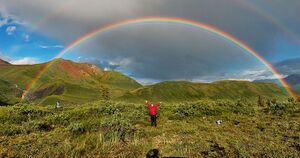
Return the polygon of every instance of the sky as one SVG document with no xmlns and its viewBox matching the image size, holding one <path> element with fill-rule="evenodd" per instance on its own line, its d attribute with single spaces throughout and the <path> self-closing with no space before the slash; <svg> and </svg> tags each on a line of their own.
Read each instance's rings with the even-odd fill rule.
<svg viewBox="0 0 300 158">
<path fill-rule="evenodd" d="M 150 17 L 175 17 L 194 20 L 211 25 L 222 30 L 247 44 L 277 68 L 283 76 L 296 72 L 300 69 L 297 64 L 300 59 L 300 21 L 299 17 L 300 0 L 228 0 L 224 1 L 216 0 L 125 0 L 118 1 L 104 0 L 28 0 L 24 1 L 18 0 L 0 0 L 0 58 L 15 64 L 34 64 L 49 61 L 76 39 L 98 28 L 120 21 L 133 18 Z M 75 48 L 70 50 L 62 57 L 79 62 L 87 62 L 95 64 L 106 70 L 116 70 L 132 77 L 141 83 L 146 84 L 167 80 L 186 80 L 207 82 L 226 79 L 249 80 L 275 78 L 260 61 L 231 42 L 215 34 L 210 33 L 202 29 L 192 27 L 187 25 L 164 22 L 152 22 L 135 24 L 119 27 L 97 35 L 83 42 Z M 296 63 L 290 68 L 286 68 L 287 63 Z"/>
</svg>

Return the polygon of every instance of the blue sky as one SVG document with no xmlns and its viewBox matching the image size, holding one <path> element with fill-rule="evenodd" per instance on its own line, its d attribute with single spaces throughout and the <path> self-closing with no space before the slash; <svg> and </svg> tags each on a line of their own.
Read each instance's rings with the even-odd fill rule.
<svg viewBox="0 0 300 158">
<path fill-rule="evenodd" d="M 243 41 L 257 51 L 271 63 L 275 63 L 290 59 L 300 58 L 300 44 L 294 41 L 300 39 L 300 31 L 296 29 L 300 24 L 298 7 L 300 7 L 300 3 L 295 0 L 284 3 L 278 0 L 272 1 L 253 1 L 243 0 L 245 3 L 238 3 L 234 0 L 222 1 L 215 0 L 209 1 L 187 0 L 183 2 L 179 0 L 167 1 L 126 0 L 121 3 L 104 0 L 98 1 L 94 0 L 90 3 L 83 1 L 73 1 L 47 0 L 43 1 L 33 0 L 22 2 L 15 0 L 8 1 L 0 0 L 0 57 L 14 64 L 29 64 L 42 63 L 50 60 L 54 57 L 70 43 L 81 36 L 95 29 L 113 22 L 131 18 L 150 16 L 170 16 L 190 19 L 213 25 Z M 115 69 L 133 77 L 143 83 L 167 80 L 178 80 L 183 79 L 201 81 L 209 81 L 223 79 L 245 79 L 249 80 L 272 77 L 261 63 L 233 44 L 215 35 L 199 30 L 180 25 L 164 23 L 155 24 L 125 26 L 95 37 L 83 43 L 62 57 L 80 62 L 90 62 L 98 65 L 106 69 Z M 248 8 L 249 4 L 257 8 L 255 9 Z M 283 26 L 290 34 L 282 31 Z M 273 20 L 265 18 L 271 16 Z M 259 15 L 256 10 L 260 10 Z"/>
<path fill-rule="evenodd" d="M 1 26 L 0 29 L 0 55 L 10 61 L 13 62 L 17 60 L 21 60 L 25 58 L 30 58 L 35 61 L 27 61 L 30 63 L 40 63 L 48 61 L 52 59 L 59 51 L 63 49 L 62 43 L 57 40 L 38 34 L 40 33 L 30 32 L 28 28 L 19 23 L 14 22 L 13 20 L 9 20 L 7 24 Z M 26 64 L 26 61 L 23 62 Z M 3 16 L 2 19 L 3 21 Z"/>
</svg>

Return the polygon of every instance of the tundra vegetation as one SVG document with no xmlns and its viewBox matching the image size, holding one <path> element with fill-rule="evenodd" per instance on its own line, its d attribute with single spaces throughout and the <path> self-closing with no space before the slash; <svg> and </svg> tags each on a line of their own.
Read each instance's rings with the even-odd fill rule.
<svg viewBox="0 0 300 158">
<path fill-rule="evenodd" d="M 144 157 L 150 149 L 158 149 L 160 156 L 205 157 L 300 157 L 300 103 L 294 100 L 284 101 L 269 100 L 259 97 L 254 101 L 240 99 L 236 100 L 209 100 L 204 99 L 191 102 L 163 103 L 158 109 L 158 128 L 151 127 L 149 121 L 148 110 L 144 103 L 133 103 L 102 100 L 79 105 L 71 104 L 64 104 L 62 108 L 55 108 L 55 105 L 41 105 L 19 104 L 12 106 L 0 106 L 0 157 Z M 218 119 L 222 122 L 217 124 Z"/>
</svg>

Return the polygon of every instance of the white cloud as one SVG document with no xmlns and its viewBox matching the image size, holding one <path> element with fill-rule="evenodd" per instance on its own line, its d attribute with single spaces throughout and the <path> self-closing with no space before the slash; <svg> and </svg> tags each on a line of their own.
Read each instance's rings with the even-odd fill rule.
<svg viewBox="0 0 300 158">
<path fill-rule="evenodd" d="M 8 15 L 7 16 L 7 12 L 6 14 L 5 12 L 0 10 L 0 28 L 5 25 L 9 24 L 9 19 L 10 19 Z"/>
<path fill-rule="evenodd" d="M 0 6 L 0 29 L 2 26 L 9 25 L 13 25 L 11 24 L 18 25 L 25 25 L 28 24 L 24 21 L 22 21 L 15 16 L 9 13 L 8 14 L 7 8 L 3 7 L 5 6 Z"/>
<path fill-rule="evenodd" d="M 278 76 L 277 76 L 268 69 L 266 68 L 262 68 L 260 69 L 246 70 L 238 74 L 231 75 L 226 77 L 225 75 L 224 78 L 224 79 L 231 80 L 243 80 L 247 81 L 262 80 L 274 79 L 278 79 Z M 288 76 L 280 73 L 281 78 L 284 78 Z"/>
<path fill-rule="evenodd" d="M 17 27 L 15 26 L 8 26 L 6 29 L 6 33 L 9 35 L 13 35 Z"/>
<path fill-rule="evenodd" d="M 3 53 L 3 52 L 0 51 L 0 59 L 5 61 L 9 62 L 11 58 Z"/>
<path fill-rule="evenodd" d="M 159 80 L 150 79 L 146 78 L 135 78 L 137 81 L 138 82 L 143 85 L 146 86 L 146 85 L 150 85 L 160 82 Z"/>
<path fill-rule="evenodd" d="M 61 45 L 39 45 L 39 47 L 44 49 L 55 48 L 62 48 L 65 46 Z"/>
<path fill-rule="evenodd" d="M 240 8 L 232 2 L 214 0 L 208 1 L 191 0 L 187 1 L 179 1 L 175 3 L 171 0 L 154 0 L 150 1 L 144 0 L 124 0 L 120 1 L 102 0 L 92 0 L 86 3 L 86 1 L 36 0 L 25 1 L 15 0 L 0 0 L 1 5 L 17 17 L 18 20 L 25 21 L 33 31 L 36 31 L 64 43 L 70 43 L 74 40 L 83 35 L 102 26 L 125 19 L 148 16 L 172 16 L 198 20 L 205 23 L 212 24 L 246 42 L 256 50 L 261 51 L 263 56 L 269 56 L 263 52 L 272 52 L 268 49 L 274 42 L 277 29 L 268 25 L 267 22 L 260 25 L 256 25 L 263 20 L 261 18 L 252 18 L 250 20 L 246 17 L 257 17 L 247 11 L 240 14 Z M 128 26 L 94 38 L 71 52 L 79 52 L 101 60 L 106 60 L 103 65 L 107 65 L 108 68 L 115 69 L 125 65 L 126 70 L 140 78 L 149 78 L 167 80 L 182 78 L 191 79 L 200 76 L 199 80 L 206 80 L 201 76 L 214 75 L 211 79 L 223 78 L 220 74 L 232 69 L 236 71 L 250 68 L 257 64 L 251 57 L 242 56 L 241 49 L 237 49 L 230 44 L 214 36 L 209 33 L 191 29 L 186 26 L 180 26 L 169 24 L 154 23 L 141 26 Z M 228 74 L 224 78 L 244 78 L 249 79 L 268 77 L 273 77 L 269 75 L 250 74 L 245 72 L 243 76 L 239 73 L 232 75 Z M 114 61 L 115 57 L 126 58 L 130 57 L 131 61 Z M 295 3 L 286 3 L 296 8 Z M 300 11 L 293 10 L 294 16 Z M 41 48 L 51 48 L 48 46 L 42 45 Z M 237 21 L 239 25 L 232 25 Z M 243 68 L 238 67 L 246 63 Z M 218 4 L 218 9 L 213 8 Z M 256 33 L 252 34 L 255 28 Z"/>
<path fill-rule="evenodd" d="M 126 66 L 130 64 L 131 62 L 132 61 L 128 58 L 121 58 L 123 59 L 118 58 L 116 59 L 115 59 L 111 61 L 109 61 L 109 64 L 113 66 Z"/>
<path fill-rule="evenodd" d="M 0 19 L 0 27 L 1 27 L 8 24 L 8 19 L 6 18 L 2 18 L 4 19 Z"/>
<path fill-rule="evenodd" d="M 36 58 L 29 57 L 24 57 L 24 58 L 8 61 L 12 64 L 17 65 L 21 65 L 34 64 L 38 63 L 38 59 Z"/>
<path fill-rule="evenodd" d="M 29 42 L 30 40 L 30 35 L 26 34 L 23 36 L 25 42 Z"/>
</svg>

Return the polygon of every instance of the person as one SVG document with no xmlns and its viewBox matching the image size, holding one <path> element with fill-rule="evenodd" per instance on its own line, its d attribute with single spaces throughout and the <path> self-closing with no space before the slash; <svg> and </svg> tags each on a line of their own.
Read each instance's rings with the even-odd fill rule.
<svg viewBox="0 0 300 158">
<path fill-rule="evenodd" d="M 151 120 L 151 126 L 155 126 L 156 128 L 157 124 L 156 119 L 157 118 L 157 114 L 156 110 L 158 107 L 159 105 L 160 107 L 161 102 L 157 103 L 156 105 L 152 104 L 150 104 L 147 100 L 145 101 L 149 109 L 149 112 Z"/>
<path fill-rule="evenodd" d="M 57 101 L 56 104 L 56 108 L 60 108 L 61 106 L 59 101 Z"/>
</svg>

